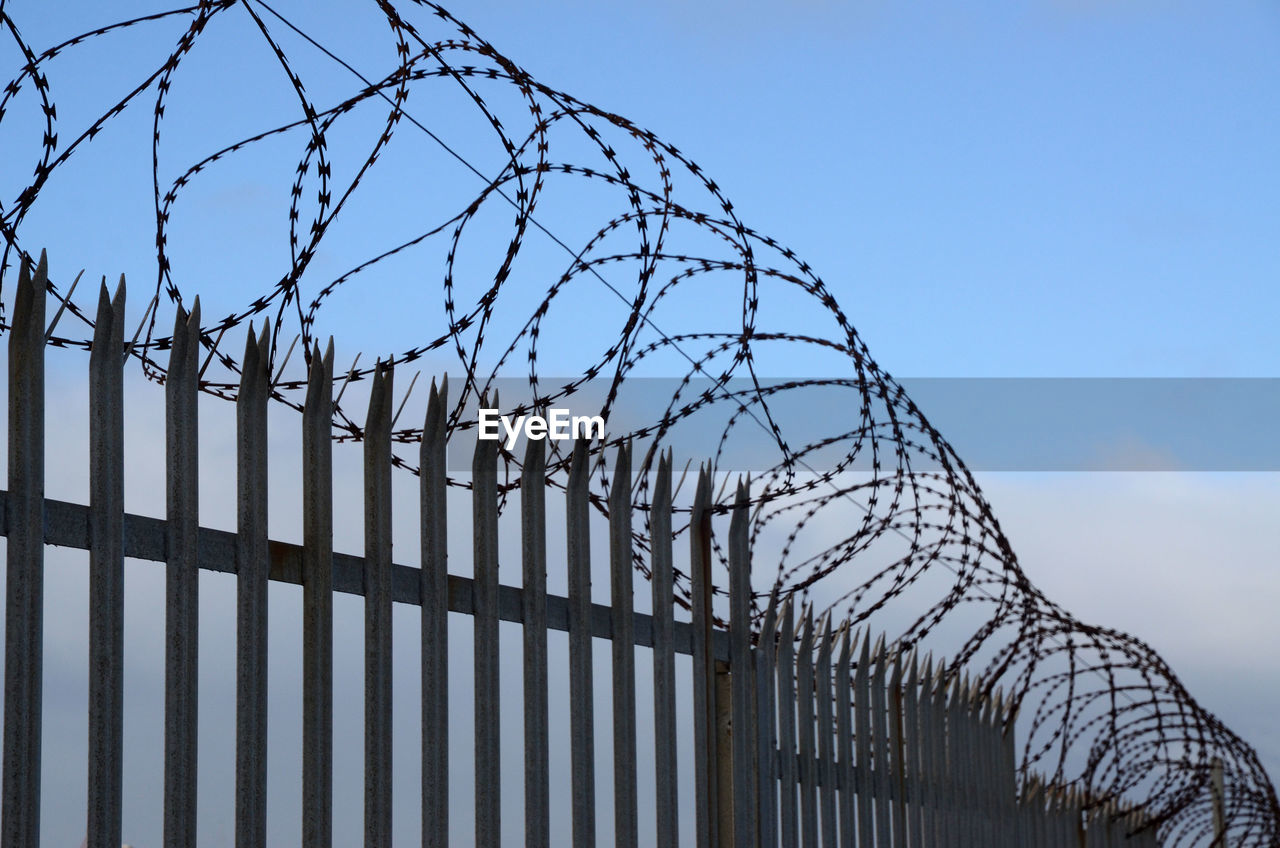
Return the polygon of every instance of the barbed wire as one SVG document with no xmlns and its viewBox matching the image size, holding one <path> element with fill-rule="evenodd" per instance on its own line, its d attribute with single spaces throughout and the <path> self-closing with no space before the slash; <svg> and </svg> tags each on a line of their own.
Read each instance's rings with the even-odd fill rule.
<svg viewBox="0 0 1280 848">
<path fill-rule="evenodd" d="M 634 487 L 642 515 L 656 458 L 691 425 L 717 432 L 711 466 L 720 467 L 741 432 L 765 433 L 770 461 L 753 482 L 753 545 L 779 538 L 775 572 L 757 586 L 757 612 L 770 595 L 808 603 L 851 625 L 864 625 L 905 604 L 912 613 L 893 638 L 896 652 L 924 649 L 939 632 L 961 633 L 949 669 L 979 667 L 989 695 L 999 686 L 1021 715 L 1022 769 L 1082 790 L 1095 808 L 1113 801 L 1140 802 L 1168 846 L 1212 839 L 1211 780 L 1215 761 L 1224 766 L 1228 839 L 1236 845 L 1280 845 L 1280 803 L 1255 751 L 1197 703 L 1154 649 L 1126 633 L 1082 623 L 1032 586 L 968 467 L 894 379 L 878 365 L 827 285 L 794 251 L 743 223 L 720 187 L 681 151 L 652 132 L 537 81 L 444 8 L 424 0 L 370 2 L 393 45 L 394 63 L 381 77 L 371 78 L 265 0 L 212 0 L 102 26 L 37 51 L 0 0 L 0 27 L 23 59 L 0 95 L 0 133 L 40 134 L 31 180 L 0 199 L 0 310 L 11 267 L 34 259 L 23 225 L 50 192 L 51 178 L 134 108 L 151 108 L 151 205 L 154 210 L 155 288 L 130 354 L 150 380 L 165 380 L 166 317 L 191 310 L 193 292 L 183 292 L 171 242 L 178 201 L 219 164 L 281 139 L 299 146 L 286 212 L 289 261 L 277 280 L 255 282 L 262 294 L 201 329 L 203 392 L 234 400 L 239 362 L 222 344 L 229 331 L 257 320 L 271 324 L 273 399 L 301 411 L 306 366 L 321 347 L 317 327 L 323 310 L 370 272 L 431 245 L 445 254 L 424 276 L 439 276 L 437 311 L 418 310 L 423 326 L 440 325 L 414 344 L 343 372 L 334 415 L 335 439 L 357 442 L 363 430 L 342 393 L 380 368 L 448 358 L 461 372 L 448 421 L 454 437 L 476 426 L 472 411 L 512 369 L 524 369 L 528 396 L 507 410 L 512 415 L 590 400 L 607 420 L 648 368 L 681 369 L 663 410 L 597 445 L 592 501 L 603 512 L 611 483 L 605 448 L 627 440 L 647 446 Z M 211 24 L 232 16 L 267 48 L 299 115 L 197 155 L 170 141 L 166 114 L 176 82 L 198 45 L 218 43 Z M 365 255 L 342 274 L 327 273 L 316 260 L 366 181 L 395 146 L 425 143 L 453 158 L 483 185 L 412 235 Z M 138 27 L 171 26 L 177 38 L 148 41 L 163 60 L 60 145 L 57 101 L 47 71 L 59 58 Z M 496 172 L 486 173 L 410 104 L 442 86 L 462 96 L 500 153 Z M 539 355 L 555 321 L 605 326 L 610 343 L 562 382 L 539 374 Z M 846 416 L 837 431 L 799 439 L 783 424 L 801 392 L 833 392 Z M 93 319 L 51 273 L 50 292 L 61 303 L 47 338 L 52 346 L 88 349 Z M 778 348 L 839 359 L 844 376 L 771 382 L 764 364 Z M 597 189 L 619 209 L 586 237 L 572 235 L 554 197 Z M 353 82 L 328 105 L 313 94 L 285 37 L 316 50 Z M 546 256 L 534 234 L 562 250 L 566 263 L 530 301 L 529 256 Z M 503 249 L 485 251 L 488 268 L 477 276 L 469 236 L 492 233 L 497 212 L 511 215 Z M 355 155 L 332 138 L 379 107 L 377 137 Z M 586 285 L 609 292 L 622 312 L 582 315 Z M 569 458 L 552 444 L 547 483 L 563 488 Z M 21 102 L 38 107 L 39 119 L 14 122 L 9 111 Z M 518 486 L 518 460 L 507 453 L 507 495 Z M 644 530 L 637 530 L 637 569 L 648 574 Z M 403 427 L 393 435 L 400 444 L 420 441 L 422 428 Z M 689 576 L 676 572 L 677 595 L 688 603 Z M 400 311 L 404 297 L 379 291 L 387 309 Z M 393 462 L 412 473 L 413 461 L 397 454 Z M 484 279 L 477 294 L 459 281 Z M 690 310 L 706 322 L 689 331 Z"/>
</svg>

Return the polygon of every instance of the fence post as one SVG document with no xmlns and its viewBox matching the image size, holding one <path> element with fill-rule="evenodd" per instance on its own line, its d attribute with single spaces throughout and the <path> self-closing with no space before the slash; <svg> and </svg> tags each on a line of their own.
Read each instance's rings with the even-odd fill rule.
<svg viewBox="0 0 1280 848">
<path fill-rule="evenodd" d="M 792 596 L 784 601 L 781 613 L 782 622 L 778 639 L 776 668 L 777 680 L 780 814 L 779 812 L 779 833 L 782 846 L 798 845 L 799 833 L 797 787 L 795 650 L 795 609 Z"/>
<path fill-rule="evenodd" d="M 757 733 L 753 705 L 755 690 L 751 649 L 751 568 L 749 542 L 749 502 L 747 484 L 738 482 L 731 518 L 728 543 L 730 596 L 730 681 L 732 692 L 731 740 L 732 746 L 733 843 L 736 848 L 755 848 L 757 841 L 757 792 L 759 786 L 755 762 Z"/>
<path fill-rule="evenodd" d="M 801 832 L 805 848 L 818 848 L 818 822 L 815 730 L 814 681 L 814 651 L 815 631 L 812 607 L 806 610 L 803 631 L 797 656 L 797 711 L 799 746 L 799 763 Z"/>
<path fill-rule="evenodd" d="M 588 443 L 583 439 L 575 441 L 566 491 L 570 688 L 572 799 L 572 835 L 574 848 L 590 848 L 595 845 L 593 700 L 592 638 L 593 634 L 590 555 L 588 486 L 590 473 Z"/>
<path fill-rule="evenodd" d="M 609 495 L 609 518 L 611 582 L 613 731 L 615 845 L 621 848 L 634 848 L 638 843 L 638 810 L 636 778 L 636 732 L 634 602 L 631 523 L 631 492 L 630 450 L 626 444 L 618 446 L 612 486 Z"/>
<path fill-rule="evenodd" d="M 871 677 L 871 736 L 873 769 L 875 824 L 877 845 L 887 847 L 890 843 L 890 774 L 888 765 L 889 745 L 887 728 L 888 720 L 886 690 L 886 673 L 887 659 L 884 633 L 877 640 L 873 658 L 874 671 Z"/>
<path fill-rule="evenodd" d="M 331 340 L 323 356 L 318 346 L 312 351 L 303 416 L 303 768 L 302 780 L 303 814 L 303 848 L 329 848 L 332 842 L 332 753 L 333 749 L 332 602 L 333 585 L 332 394 L 333 345 Z"/>
<path fill-rule="evenodd" d="M 854 744 L 855 772 L 857 776 L 856 793 L 858 846 L 873 846 L 874 833 L 872 821 L 872 787 L 870 725 L 871 700 L 869 687 L 870 649 L 869 633 L 864 631 L 853 683 Z"/>
<path fill-rule="evenodd" d="M 267 414 L 270 332 L 265 320 L 258 338 L 249 327 L 237 404 L 237 449 L 238 527 L 236 547 L 237 585 L 237 685 L 236 848 L 266 848 L 267 637 L 267 597 L 269 569 L 267 510 Z"/>
<path fill-rule="evenodd" d="M 760 848 L 776 848 L 778 839 L 777 816 L 778 774 L 777 769 L 777 739 L 775 711 L 775 657 L 777 630 L 777 595 L 772 593 L 766 610 L 756 651 L 757 746 L 759 838 Z"/>
<path fill-rule="evenodd" d="M 448 614 L 449 608 L 447 562 L 447 380 L 445 376 L 438 387 L 433 380 L 429 396 L 420 453 L 421 640 L 422 754 L 422 840 L 424 848 L 448 848 L 449 827 L 448 822 Z"/>
<path fill-rule="evenodd" d="M 472 468 L 473 534 L 474 672 L 475 838 L 477 846 L 500 845 L 501 782 L 499 705 L 501 696 L 499 674 L 498 567 L 497 441 L 477 439 Z M 500 405 L 496 394 L 492 399 L 493 407 Z M 487 405 L 482 397 L 481 406 Z"/>
<path fill-rule="evenodd" d="M 550 826 L 548 664 L 546 581 L 545 440 L 527 439 L 521 474 L 523 633 L 525 827 L 526 848 L 550 848 Z"/>
<path fill-rule="evenodd" d="M 123 748 L 124 511 L 123 377 L 125 285 L 122 277 L 113 300 L 102 281 L 90 360 L 90 498 L 89 675 L 88 734 L 89 740 L 87 845 L 91 848 L 117 848 L 121 843 Z"/>
<path fill-rule="evenodd" d="M 830 614 L 824 616 L 815 671 L 815 700 L 817 717 L 819 806 L 821 825 L 821 837 L 823 848 L 837 848 L 837 818 L 834 739 L 831 654 L 834 639 L 831 629 Z"/>
<path fill-rule="evenodd" d="M 391 843 L 392 801 L 392 557 L 391 428 L 393 393 L 393 371 L 388 364 L 378 363 L 373 374 L 364 437 L 364 512 L 365 554 L 364 571 L 365 611 L 365 760 L 364 798 L 365 842 L 367 848 L 380 848 Z"/>
<path fill-rule="evenodd" d="M 835 685 L 836 749 L 839 771 L 839 832 L 841 848 L 855 848 L 855 771 L 853 765 L 853 748 L 854 744 L 851 705 L 851 684 L 853 637 L 851 628 L 847 624 L 841 629 L 840 646 L 835 673 Z"/>
<path fill-rule="evenodd" d="M 718 823 L 715 813 L 719 795 L 717 791 L 716 684 L 713 644 L 710 563 L 710 483 L 706 468 L 699 471 L 696 491 L 690 515 L 690 557 L 693 654 L 693 675 L 696 842 L 697 846 L 718 846 Z"/>
<path fill-rule="evenodd" d="M 671 533 L 672 489 L 671 478 L 671 453 L 660 456 L 650 515 L 650 529 L 652 589 L 656 791 L 656 844 L 666 846 L 678 847 L 678 803 L 677 745 L 673 607 L 674 603 L 674 574 Z"/>
<path fill-rule="evenodd" d="M 197 550 L 199 527 L 198 430 L 198 388 L 200 304 L 197 298 L 189 315 L 179 308 L 176 318 L 166 380 L 166 614 L 164 848 L 183 848 L 196 843 L 197 801 L 199 564 Z"/>
<path fill-rule="evenodd" d="M 41 758 L 44 460 L 44 347 L 47 259 L 43 251 L 33 281 L 28 261 L 21 262 L 9 340 L 9 417 L 7 514 L 3 798 L 0 807 L 0 844 L 5 848 L 36 848 L 39 844 Z"/>
<path fill-rule="evenodd" d="M 1215 757 L 1212 762 L 1211 771 L 1211 782 L 1213 817 L 1214 839 L 1211 845 L 1215 848 L 1226 848 L 1226 824 L 1224 808 L 1225 794 L 1223 761 L 1219 758 Z"/>
</svg>

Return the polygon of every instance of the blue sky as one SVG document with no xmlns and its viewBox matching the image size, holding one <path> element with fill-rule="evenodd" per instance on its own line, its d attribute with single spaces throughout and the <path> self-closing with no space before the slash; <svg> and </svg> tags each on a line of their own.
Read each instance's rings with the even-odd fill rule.
<svg viewBox="0 0 1280 848">
<path fill-rule="evenodd" d="M 470 3 L 453 11 L 540 81 L 630 119 L 679 147 L 718 182 L 745 223 L 795 249 L 828 284 L 881 365 L 902 377 L 1276 377 L 1280 351 L 1274 320 L 1280 303 L 1280 7 L 1262 2 L 1038 1 L 976 3 L 860 3 Z M 1280 602 L 1280 581 L 1273 568 L 1280 489 L 1276 475 L 985 475 L 980 478 L 1031 578 L 1083 618 L 1147 636 L 1204 702 L 1258 748 L 1273 774 L 1280 773 L 1280 741 L 1273 728 L 1280 692 L 1274 662 L 1280 636 L 1269 612 Z M 289 186 L 301 143 L 296 135 L 219 164 L 178 202 L 171 236 L 185 294 L 201 293 L 210 317 L 240 309 L 279 276 Z M 150 96 L 69 165 L 23 230 L 26 244 L 47 245 L 62 280 L 85 266 L 88 280 L 125 271 L 140 294 L 156 285 L 150 200 Z M 168 109 L 161 169 L 168 175 L 234 138 L 296 116 L 296 102 L 243 15 L 231 15 L 184 67 Z M 402 124 L 398 146 L 352 204 L 350 227 L 316 266 L 334 274 L 441 214 L 480 184 L 416 129 Z M 65 146 L 95 104 L 162 61 L 177 28 L 160 24 L 68 54 L 50 68 Z M 412 305 L 433 303 L 434 279 L 400 283 L 413 266 L 394 266 L 336 300 L 323 331 L 338 335 L 339 358 L 399 350 L 424 334 Z M 391 69 L 390 43 L 371 4 L 279 0 L 273 4 L 373 78 Z M 163 8 L 153 3 L 59 4 L 9 0 L 4 6 L 37 48 L 110 19 Z M 457 102 L 425 92 L 408 110 L 485 169 L 498 153 Z M 20 110 L 33 108 L 29 90 L 0 127 L 0 149 L 17 152 L 0 169 L 0 198 L 8 207 L 35 142 Z M 556 231 L 588 236 L 603 213 L 616 214 L 608 198 L 570 192 L 548 201 L 541 216 Z M 351 77 L 274 25 L 319 100 L 355 89 Z M 356 150 L 376 121 L 374 108 L 335 131 L 334 150 Z M 704 292 L 689 302 L 696 320 L 732 319 L 737 306 Z M 769 320 L 803 326 L 807 314 L 778 297 L 767 303 Z M 830 363 L 781 358 L 773 375 L 821 373 Z M 547 374 L 574 364 L 573 347 L 549 342 Z M 534 235 L 528 250 L 553 268 L 564 257 Z M 581 340 L 596 345 L 608 324 L 576 323 Z M 7 44 L 0 51 L 6 80 L 20 64 Z M 134 296 L 129 313 L 139 319 L 147 296 Z M 599 291 L 594 309 L 617 308 Z"/>
</svg>

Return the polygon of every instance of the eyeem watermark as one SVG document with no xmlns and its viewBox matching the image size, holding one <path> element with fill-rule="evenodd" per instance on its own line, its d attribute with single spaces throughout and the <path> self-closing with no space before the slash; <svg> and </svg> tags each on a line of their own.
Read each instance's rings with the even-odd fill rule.
<svg viewBox="0 0 1280 848">
<path fill-rule="evenodd" d="M 605 422 L 603 416 L 572 416 L 569 409 L 557 408 L 549 409 L 547 417 L 536 415 L 521 415 L 514 418 L 500 414 L 497 409 L 480 408 L 478 420 L 479 438 L 485 440 L 501 440 L 505 431 L 507 451 L 513 449 L 521 432 L 528 440 L 605 439 Z"/>
</svg>

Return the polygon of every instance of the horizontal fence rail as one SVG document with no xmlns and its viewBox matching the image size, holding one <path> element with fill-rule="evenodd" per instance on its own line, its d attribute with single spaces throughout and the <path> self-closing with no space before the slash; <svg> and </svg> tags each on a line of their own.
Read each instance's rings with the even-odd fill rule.
<svg viewBox="0 0 1280 848">
<path fill-rule="evenodd" d="M 449 843 L 448 613 L 469 615 L 474 626 L 475 842 L 500 845 L 502 809 L 523 803 L 526 846 L 550 845 L 548 633 L 568 632 L 571 844 L 591 847 L 597 838 L 594 640 L 610 640 L 613 845 L 638 846 L 641 816 L 651 819 L 661 846 L 680 844 L 679 793 L 695 796 L 693 831 L 697 846 L 843 848 L 1156 846 L 1157 838 L 1140 811 L 1093 805 L 1072 789 L 1017 778 L 1013 711 L 998 694 L 930 659 L 894 651 L 884 640 L 818 619 L 789 600 L 770 598 L 759 626 L 753 619 L 748 484 L 739 482 L 727 532 L 729 625 L 718 629 L 712 612 L 710 476 L 701 472 L 690 512 L 689 557 L 693 601 L 689 622 L 673 617 L 672 468 L 668 457 L 660 461 L 651 506 L 652 614 L 634 610 L 630 451 L 625 445 L 615 455 L 609 508 L 607 569 L 592 567 L 587 442 L 576 443 L 566 492 L 564 559 L 548 555 L 544 443 L 529 440 L 522 472 L 520 586 L 500 585 L 497 443 L 477 441 L 472 488 L 472 577 L 448 573 L 445 472 L 446 384 L 432 385 L 421 450 L 420 515 L 421 568 L 393 563 L 391 547 L 391 368 L 379 368 L 373 381 L 364 444 L 365 554 L 358 556 L 333 551 L 332 350 L 312 352 L 302 431 L 303 545 L 271 541 L 267 534 L 267 330 L 248 334 L 237 414 L 237 531 L 199 527 L 196 407 L 198 311 L 178 316 L 166 389 L 167 508 L 164 520 L 125 513 L 123 494 L 123 280 L 113 297 L 103 287 L 91 364 L 90 505 L 44 498 L 44 267 L 22 270 L 9 342 L 9 480 L 0 502 L 7 547 L 2 848 L 39 846 L 43 569 L 46 544 L 89 550 L 91 596 L 88 797 L 86 828 L 90 848 L 118 848 L 121 836 L 124 557 L 165 563 L 164 845 L 196 844 L 198 569 L 236 574 L 236 846 L 266 846 L 270 808 L 266 784 L 268 584 L 271 580 L 303 586 L 302 845 L 329 848 L 333 840 L 333 592 L 364 597 L 364 845 L 392 844 L 392 610 L 395 603 L 421 606 L 422 845 Z M 522 624 L 523 751 L 505 751 L 500 744 L 499 622 Z M 637 727 L 637 647 L 652 651 L 653 740 L 640 740 Z M 638 748 L 652 748 L 656 778 L 653 810 L 638 805 Z M 691 656 L 691 704 L 682 712 L 676 693 L 676 654 Z M 680 783 L 677 739 L 692 740 L 693 787 Z M 515 769 L 523 775 L 523 798 L 503 800 L 501 776 Z M 611 604 L 592 602 L 592 577 L 608 574 Z M 547 571 L 565 568 L 567 596 L 547 593 Z"/>
</svg>

